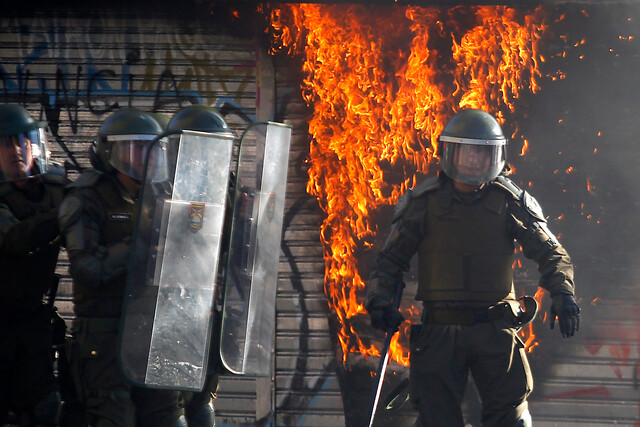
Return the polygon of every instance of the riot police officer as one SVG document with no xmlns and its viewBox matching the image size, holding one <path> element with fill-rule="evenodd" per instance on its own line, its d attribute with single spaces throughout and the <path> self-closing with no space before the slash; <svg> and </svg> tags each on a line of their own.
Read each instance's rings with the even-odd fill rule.
<svg viewBox="0 0 640 427">
<path fill-rule="evenodd" d="M 506 162 L 506 140 L 499 124 L 491 115 L 479 110 L 462 110 L 450 119 L 440 137 L 440 175 L 427 180 L 405 195 L 397 205 L 390 235 L 377 257 L 369 281 L 366 305 L 373 326 L 385 330 L 396 328 L 403 319 L 392 301 L 414 254 L 418 253 L 419 277 L 416 299 L 423 302 L 422 324 L 413 326 L 411 331 L 410 394 L 423 426 L 464 426 L 460 406 L 466 386 L 468 371 L 472 374 L 482 401 L 482 421 L 484 426 L 530 426 L 531 420 L 527 402 L 533 383 L 523 344 L 517 334 L 518 328 L 532 320 L 532 298 L 525 300 L 530 308 L 523 311 L 515 296 L 512 270 L 515 240 L 522 245 L 524 255 L 536 262 L 541 276 L 539 285 L 550 293 L 552 300 L 550 314 L 552 329 L 557 317 L 562 337 L 572 337 L 579 327 L 579 308 L 574 297 L 573 269 L 569 255 L 549 229 L 540 207 L 533 197 L 519 188 L 502 173 Z"/>
<path fill-rule="evenodd" d="M 201 392 L 193 393 L 184 393 L 185 401 L 185 412 L 189 427 L 209 427 L 215 425 L 215 413 L 213 403 L 218 386 L 218 372 L 221 368 L 219 353 L 220 313 L 214 309 L 213 314 L 215 316 L 212 343 L 207 377 L 204 388 Z M 224 119 L 215 108 L 205 105 L 192 105 L 181 109 L 175 113 L 168 126 L 168 130 L 180 131 L 185 130 L 222 134 L 234 136 Z M 223 241 L 228 242 L 231 213 L 230 215 L 231 204 L 227 202 L 227 211 Z M 221 250 L 221 259 L 219 265 L 224 266 L 228 248 L 223 246 Z M 233 182 L 229 182 L 232 187 Z M 230 196 L 233 191 L 229 191 Z"/>
<path fill-rule="evenodd" d="M 138 207 L 138 200 L 145 158 L 149 154 L 150 162 L 163 162 L 161 147 L 148 153 L 152 140 L 165 130 L 151 114 L 136 110 L 124 109 L 115 112 L 101 124 L 95 146 L 91 152 L 94 169 L 85 172 L 71 185 L 60 209 L 59 223 L 66 240 L 73 286 L 74 309 L 76 316 L 72 328 L 73 338 L 70 345 L 70 362 L 80 399 L 84 403 L 89 424 L 100 426 L 173 426 L 186 426 L 180 393 L 176 391 L 151 389 L 134 386 L 126 381 L 117 361 L 118 334 L 126 282 L 127 263 L 130 253 L 130 245 Z"/>
<path fill-rule="evenodd" d="M 53 306 L 43 302 L 43 296 L 52 286 L 57 287 L 55 272 L 61 241 L 56 219 L 58 208 L 63 198 L 63 188 L 68 183 L 63 169 L 49 160 L 45 130 L 46 123 L 33 119 L 26 109 L 16 104 L 2 104 L 0 108 L 0 275 L 2 282 L 0 289 L 0 397 L 0 425 L 11 410 L 18 416 L 20 425 L 35 425 L 50 426 L 57 425 L 60 406 L 60 396 L 53 370 L 52 332 Z"/>
</svg>

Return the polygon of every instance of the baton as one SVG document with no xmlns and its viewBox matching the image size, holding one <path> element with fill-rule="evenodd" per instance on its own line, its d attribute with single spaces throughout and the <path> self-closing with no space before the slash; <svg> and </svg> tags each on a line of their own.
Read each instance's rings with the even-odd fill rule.
<svg viewBox="0 0 640 427">
<path fill-rule="evenodd" d="M 369 406 L 370 410 L 370 417 L 368 426 L 372 427 L 375 417 L 380 398 L 381 392 L 389 358 L 390 343 L 397 330 L 387 329 L 386 334 L 377 373 L 378 373 L 376 386 Z M 397 286 L 393 306 L 396 310 L 399 309 L 402 292 L 405 285 L 404 282 L 399 282 Z"/>
</svg>

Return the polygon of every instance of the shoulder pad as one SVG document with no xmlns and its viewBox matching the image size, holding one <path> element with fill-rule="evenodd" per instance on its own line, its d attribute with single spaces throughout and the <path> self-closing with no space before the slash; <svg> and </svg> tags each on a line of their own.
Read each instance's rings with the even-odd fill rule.
<svg viewBox="0 0 640 427">
<path fill-rule="evenodd" d="M 546 222 L 546 219 L 543 214 L 541 207 L 535 198 L 528 193 L 529 192 L 524 191 L 523 202 L 524 206 L 529 213 L 538 220 L 542 222 Z"/>
<path fill-rule="evenodd" d="M 506 191 L 510 194 L 517 200 L 521 201 L 527 212 L 539 221 L 546 222 L 542 209 L 537 200 L 526 191 L 521 189 L 507 177 L 503 176 L 498 176 L 493 182 L 500 188 Z"/>
<path fill-rule="evenodd" d="M 521 200 L 525 192 L 519 187 L 511 180 L 505 176 L 499 175 L 493 182 L 497 187 L 502 189 L 511 195 L 517 200 Z"/>
<path fill-rule="evenodd" d="M 82 213 L 83 205 L 82 200 L 72 195 L 64 198 L 60 207 L 58 211 L 58 220 L 60 228 L 63 231 L 67 229 L 71 224 L 75 223 Z"/>
<path fill-rule="evenodd" d="M 57 163 L 49 167 L 44 175 L 42 175 L 44 182 L 48 183 L 65 185 L 69 183 L 69 181 L 67 178 L 65 169 Z"/>
<path fill-rule="evenodd" d="M 69 184 L 68 188 L 79 188 L 90 187 L 96 184 L 104 174 L 104 173 L 94 169 L 88 169 L 81 174 L 75 181 Z"/>
<path fill-rule="evenodd" d="M 440 185 L 441 178 L 438 176 L 427 179 L 416 186 L 414 190 L 412 190 L 414 197 L 419 197 L 429 192 L 437 189 Z"/>
<path fill-rule="evenodd" d="M 412 200 L 438 188 L 441 180 L 437 177 L 433 177 L 422 182 L 414 189 L 410 189 L 401 197 L 396 206 L 393 216 L 392 222 L 396 222 L 404 213 L 408 208 Z"/>
<path fill-rule="evenodd" d="M 412 199 L 412 192 L 410 188 L 399 200 L 395 207 L 394 213 L 393 214 L 392 223 L 394 223 L 400 218 L 401 218 L 406 211 Z"/>
</svg>

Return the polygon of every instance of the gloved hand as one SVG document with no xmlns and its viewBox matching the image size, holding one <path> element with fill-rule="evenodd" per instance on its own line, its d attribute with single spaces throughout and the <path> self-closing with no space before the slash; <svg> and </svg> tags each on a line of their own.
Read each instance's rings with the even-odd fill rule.
<svg viewBox="0 0 640 427">
<path fill-rule="evenodd" d="M 554 330 L 555 321 L 557 316 L 560 332 L 564 338 L 574 336 L 575 332 L 579 330 L 580 320 L 580 309 L 573 295 L 563 293 L 552 297 L 552 304 L 550 310 L 550 328 Z"/>
<path fill-rule="evenodd" d="M 368 309 L 370 316 L 371 324 L 374 328 L 386 331 L 396 332 L 400 324 L 405 320 L 401 313 L 387 302 L 386 304 L 382 303 L 370 304 Z"/>
</svg>

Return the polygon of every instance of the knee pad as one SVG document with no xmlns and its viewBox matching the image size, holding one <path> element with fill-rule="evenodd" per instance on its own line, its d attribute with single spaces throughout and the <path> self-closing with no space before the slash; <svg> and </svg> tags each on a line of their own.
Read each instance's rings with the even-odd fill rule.
<svg viewBox="0 0 640 427">
<path fill-rule="evenodd" d="M 205 405 L 201 406 L 198 408 L 187 411 L 186 415 L 187 421 L 189 427 L 210 427 L 215 426 L 215 411 L 212 403 L 210 402 Z"/>
<path fill-rule="evenodd" d="M 530 413 L 528 409 L 528 403 L 529 402 L 525 401 L 511 410 L 508 416 L 505 420 L 505 422 L 509 422 L 513 419 L 513 427 L 532 427 L 532 419 Z M 504 425 L 511 425 L 510 423 Z"/>
<path fill-rule="evenodd" d="M 188 427 L 188 425 L 186 419 L 184 415 L 182 415 L 170 426 L 173 427 Z"/>
<path fill-rule="evenodd" d="M 185 409 L 188 419 L 189 417 L 189 413 L 194 413 L 198 411 L 212 401 L 213 396 L 211 392 L 205 390 L 205 391 L 194 393 L 186 400 L 185 405 Z"/>
<path fill-rule="evenodd" d="M 528 409 L 525 409 L 520 415 L 520 416 L 516 421 L 516 422 L 513 427 L 532 427 L 532 420 L 531 415 Z"/>
<path fill-rule="evenodd" d="M 58 424 L 61 407 L 61 400 L 59 392 L 53 391 L 38 402 L 32 409 L 31 414 L 32 422 L 37 425 L 50 426 L 54 426 Z"/>
</svg>

